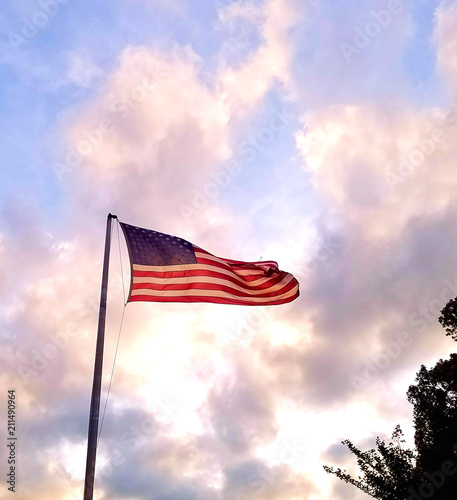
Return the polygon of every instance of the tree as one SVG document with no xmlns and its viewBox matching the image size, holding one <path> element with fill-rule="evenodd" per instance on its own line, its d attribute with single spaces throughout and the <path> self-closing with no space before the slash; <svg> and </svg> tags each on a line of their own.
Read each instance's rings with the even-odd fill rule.
<svg viewBox="0 0 457 500">
<path fill-rule="evenodd" d="M 453 298 L 455 299 L 451 299 L 441 311 L 441 316 L 439 317 L 439 321 L 445 330 L 447 336 L 451 336 L 453 340 L 457 341 L 457 297 Z"/>
<path fill-rule="evenodd" d="M 445 360 L 440 359 L 429 371 L 423 364 L 416 376 L 416 384 L 410 386 L 407 394 L 408 400 L 413 406 L 413 423 L 415 431 L 415 450 L 403 449 L 402 430 L 397 426 L 392 436 L 392 442 L 387 445 L 377 437 L 376 441 L 377 448 L 362 452 L 348 440 L 342 441 L 357 458 L 357 463 L 363 474 L 356 479 L 345 471 L 324 466 L 325 471 L 336 476 L 340 479 L 355 486 L 377 500 L 396 500 L 430 498 L 434 500 L 449 500 L 456 497 L 457 487 L 457 354 L 451 354 L 449 359 Z M 441 312 L 439 321 L 453 339 L 457 341 L 457 297 L 448 302 Z"/>
<path fill-rule="evenodd" d="M 424 481 L 433 484 L 433 477 L 437 478 L 432 499 L 436 500 L 441 499 L 446 500 L 454 497 L 457 490 L 457 453 L 457 354 L 452 354 L 448 360 L 440 360 L 432 369 L 428 370 L 423 365 L 416 377 L 417 384 L 410 386 L 407 394 L 408 400 L 414 407 L 415 446 L 417 451 L 417 471 Z M 449 466 L 453 473 L 447 474 L 444 469 Z M 453 466 L 448 463 L 452 462 Z"/>
<path fill-rule="evenodd" d="M 357 463 L 364 475 L 355 479 L 344 470 L 323 466 L 327 472 L 335 475 L 340 479 L 355 486 L 377 500 L 395 500 L 429 498 L 436 500 L 449 500 L 454 497 L 457 490 L 457 354 L 452 354 L 448 360 L 439 360 L 435 366 L 429 370 L 423 364 L 416 376 L 416 384 L 410 386 L 407 394 L 408 400 L 413 406 L 413 423 L 415 430 L 415 450 L 403 449 L 402 430 L 397 426 L 392 436 L 392 442 L 387 445 L 377 437 L 376 442 L 377 448 L 362 452 L 348 440 L 342 441 L 357 458 Z"/>
<path fill-rule="evenodd" d="M 398 424 L 392 435 L 392 441 L 388 444 L 377 436 L 376 443 L 376 448 L 363 452 L 356 447 L 349 439 L 342 442 L 357 458 L 357 463 L 363 474 L 356 479 L 345 471 L 327 466 L 323 466 L 326 472 L 336 475 L 340 479 L 355 486 L 372 497 L 381 500 L 405 500 L 411 496 L 407 489 L 417 485 L 415 463 L 416 457 L 413 451 L 403 447 L 403 434 Z"/>
</svg>

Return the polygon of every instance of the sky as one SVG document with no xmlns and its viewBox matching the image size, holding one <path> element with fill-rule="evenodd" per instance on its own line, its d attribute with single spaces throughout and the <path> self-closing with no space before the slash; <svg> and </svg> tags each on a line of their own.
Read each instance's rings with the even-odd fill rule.
<svg viewBox="0 0 457 500">
<path fill-rule="evenodd" d="M 437 320 L 443 305 L 457 294 L 455 211 L 457 139 L 457 2 L 452 0 L 218 0 L 114 0 L 110 2 L 60 0 L 16 1 L 0 5 L 0 126 L 2 162 L 0 188 L 0 334 L 2 437 L 6 441 L 7 390 L 16 390 L 18 438 L 16 499 L 75 500 L 82 497 L 106 216 L 111 211 L 123 222 L 179 236 L 219 256 L 248 261 L 275 260 L 300 281 L 300 298 L 289 304 L 269 308 L 203 304 L 124 303 L 130 280 L 127 252 L 117 225 L 113 227 L 102 401 L 105 406 L 123 311 L 124 317 L 98 451 L 95 499 L 104 500 L 362 500 L 369 497 L 324 472 L 324 464 L 358 473 L 354 459 L 340 442 L 347 438 L 363 449 L 373 448 L 377 436 L 388 441 L 396 424 L 401 424 L 408 446 L 413 444 L 412 409 L 405 395 L 422 363 L 429 367 L 455 350 Z M 2 451 L 0 498 L 9 498 L 6 456 Z"/>
</svg>

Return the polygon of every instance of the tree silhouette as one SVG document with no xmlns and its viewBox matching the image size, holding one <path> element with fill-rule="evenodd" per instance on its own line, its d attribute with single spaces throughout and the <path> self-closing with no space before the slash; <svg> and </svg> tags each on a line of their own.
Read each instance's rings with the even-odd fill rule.
<svg viewBox="0 0 457 500">
<path fill-rule="evenodd" d="M 457 468 L 449 468 L 455 472 L 447 475 L 443 470 L 443 465 L 449 461 L 457 463 L 457 354 L 452 354 L 448 360 L 440 360 L 432 369 L 428 370 L 423 365 L 416 377 L 417 384 L 410 386 L 407 394 L 408 400 L 414 407 L 415 446 L 417 451 L 417 460 L 416 467 L 419 475 L 426 481 L 433 485 L 432 477 L 434 473 L 435 481 L 439 486 L 435 486 L 435 492 L 432 499 L 450 499 L 456 497 L 457 485 Z"/>
<path fill-rule="evenodd" d="M 327 466 L 323 466 L 327 473 L 336 475 L 340 479 L 355 486 L 362 491 L 376 499 L 383 500 L 395 500 L 406 499 L 410 496 L 408 489 L 416 484 L 415 452 L 403 447 L 403 434 L 398 424 L 392 435 L 392 441 L 388 444 L 377 436 L 376 447 L 364 452 L 360 450 L 349 440 L 342 441 L 357 458 L 357 463 L 363 474 L 356 479 L 345 471 Z"/>
<path fill-rule="evenodd" d="M 451 299 L 441 311 L 441 315 L 438 320 L 445 329 L 447 336 L 451 336 L 453 340 L 457 341 L 457 297 L 453 298 L 455 299 Z"/>
<path fill-rule="evenodd" d="M 415 499 L 450 500 L 457 497 L 457 354 L 451 354 L 449 359 L 445 360 L 440 359 L 433 368 L 429 369 L 422 365 L 415 379 L 416 383 L 410 386 L 407 395 L 408 400 L 413 406 L 413 423 L 415 431 L 415 450 L 403 448 L 402 430 L 397 426 L 388 445 L 377 437 L 376 448 L 362 453 L 350 440 L 342 441 L 357 459 L 357 463 L 363 475 L 355 479 L 344 470 L 323 466 L 327 472 L 352 485 L 369 495 L 379 500 L 400 500 Z M 453 339 L 457 341 L 457 297 L 448 302 L 441 312 L 440 322 Z"/>
</svg>

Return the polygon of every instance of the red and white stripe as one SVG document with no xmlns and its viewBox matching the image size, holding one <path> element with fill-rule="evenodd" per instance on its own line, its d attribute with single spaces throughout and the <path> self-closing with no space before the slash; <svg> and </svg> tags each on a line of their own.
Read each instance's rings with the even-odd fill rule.
<svg viewBox="0 0 457 500">
<path fill-rule="evenodd" d="M 299 283 L 291 274 L 278 270 L 276 262 L 270 261 L 249 263 L 219 258 L 200 248 L 193 246 L 197 262 L 192 264 L 169 266 L 155 266 L 132 264 L 132 283 L 129 301 L 178 302 L 208 302 L 226 304 L 251 305 L 274 305 L 290 302 L 299 296 Z M 273 270 L 271 276 L 264 275 L 269 269 Z"/>
</svg>

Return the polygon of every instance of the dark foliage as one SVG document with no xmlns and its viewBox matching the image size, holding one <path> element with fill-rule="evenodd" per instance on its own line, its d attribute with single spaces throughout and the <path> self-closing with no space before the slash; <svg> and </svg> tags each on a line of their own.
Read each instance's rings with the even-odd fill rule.
<svg viewBox="0 0 457 500">
<path fill-rule="evenodd" d="M 415 450 L 403 448 L 402 431 L 397 426 L 388 445 L 377 437 L 376 448 L 363 452 L 356 447 L 348 440 L 342 441 L 357 459 L 357 463 L 363 475 L 356 479 L 345 471 L 324 466 L 325 470 L 373 497 L 379 500 L 401 500 L 427 498 L 434 500 L 450 500 L 457 497 L 457 354 L 452 354 L 448 360 L 440 360 L 431 370 L 422 365 L 416 377 L 416 383 L 410 386 L 407 394 L 408 400 L 413 406 L 413 420 L 415 432 Z M 457 297 L 449 302 L 442 311 L 439 320 L 450 336 L 457 341 Z"/>
<path fill-rule="evenodd" d="M 403 447 L 404 440 L 402 439 L 403 433 L 398 425 L 392 435 L 392 440 L 388 445 L 378 437 L 376 441 L 376 448 L 363 452 L 355 446 L 348 440 L 342 441 L 357 458 L 357 463 L 363 475 L 355 479 L 345 471 L 326 466 L 323 468 L 329 473 L 334 474 L 340 479 L 355 486 L 374 498 L 385 500 L 399 500 L 409 498 L 408 488 L 416 484 L 415 479 L 415 453 Z"/>
<path fill-rule="evenodd" d="M 439 321 L 445 330 L 447 336 L 451 336 L 453 340 L 457 341 L 457 296 L 455 298 L 449 301 L 446 305 L 441 311 L 441 316 L 439 317 Z"/>
<path fill-rule="evenodd" d="M 448 360 L 440 360 L 433 369 L 427 370 L 423 365 L 416 377 L 417 384 L 410 386 L 407 394 L 408 400 L 414 407 L 415 446 L 418 454 L 417 465 L 417 471 L 424 481 L 429 480 L 426 474 L 442 471 L 444 463 L 450 460 L 457 464 L 457 454 L 453 451 L 457 449 L 457 354 L 452 354 Z M 444 484 L 438 488 L 432 498 L 436 500 L 441 499 L 449 499 L 457 497 L 457 474 L 447 475 Z"/>
</svg>

